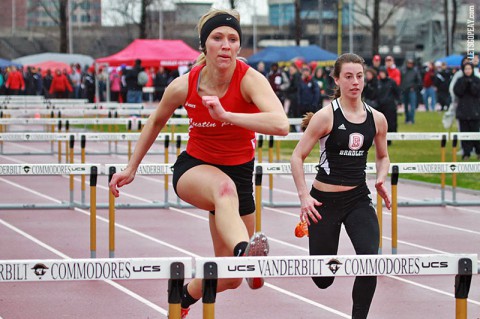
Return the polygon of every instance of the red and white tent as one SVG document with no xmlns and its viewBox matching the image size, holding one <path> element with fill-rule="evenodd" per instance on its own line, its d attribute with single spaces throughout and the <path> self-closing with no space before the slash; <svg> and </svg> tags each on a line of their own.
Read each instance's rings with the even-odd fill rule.
<svg viewBox="0 0 480 319">
<path fill-rule="evenodd" d="M 97 63 L 107 63 L 111 66 L 120 66 L 124 64 L 128 66 L 133 66 L 136 59 L 141 59 L 143 67 L 157 67 L 161 66 L 168 67 L 176 67 L 189 64 L 196 60 L 200 53 L 199 51 L 193 49 L 181 40 L 166 40 L 136 39 L 121 51 L 113 55 L 97 59 L 96 60 Z"/>
</svg>

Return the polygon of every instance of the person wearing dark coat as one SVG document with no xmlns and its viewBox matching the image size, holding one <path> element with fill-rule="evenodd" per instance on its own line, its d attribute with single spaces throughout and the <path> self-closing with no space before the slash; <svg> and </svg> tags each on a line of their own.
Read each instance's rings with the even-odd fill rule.
<svg viewBox="0 0 480 319">
<path fill-rule="evenodd" d="M 463 76 L 457 80 L 454 86 L 454 92 L 458 99 L 458 105 L 456 111 L 456 117 L 459 121 L 459 128 L 460 132 L 480 132 L 480 79 L 474 75 L 474 66 L 472 62 L 467 62 L 462 65 Z M 463 152 L 462 160 L 468 160 L 474 147 L 478 158 L 480 160 L 480 140 L 463 140 L 461 141 Z"/>
<path fill-rule="evenodd" d="M 388 127 L 388 132 L 397 132 L 397 105 L 400 98 L 400 90 L 396 83 L 393 79 L 389 78 L 387 70 L 383 67 L 379 67 L 379 74 L 377 96 L 378 110 L 385 115 L 387 121 Z M 388 139 L 388 145 L 391 145 L 391 141 Z"/>
<path fill-rule="evenodd" d="M 373 68 L 367 68 L 365 72 L 365 86 L 363 92 L 363 98 L 364 102 L 376 109 L 378 109 L 378 103 L 377 99 L 378 93 L 378 86 L 377 73 L 375 69 Z"/>
<path fill-rule="evenodd" d="M 315 113 L 319 110 L 320 90 L 318 85 L 312 77 L 310 68 L 306 65 L 302 66 L 301 80 L 298 87 L 299 97 L 299 108 L 302 116 L 309 112 Z"/>
</svg>

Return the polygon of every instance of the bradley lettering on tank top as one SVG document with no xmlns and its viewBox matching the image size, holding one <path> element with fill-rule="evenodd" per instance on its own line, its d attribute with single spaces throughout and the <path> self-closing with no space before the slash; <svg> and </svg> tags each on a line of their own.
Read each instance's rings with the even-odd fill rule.
<svg viewBox="0 0 480 319">
<path fill-rule="evenodd" d="M 348 156 L 363 156 L 364 154 L 364 150 L 359 150 L 361 149 L 363 145 L 364 137 L 362 134 L 358 133 L 353 133 L 349 135 L 349 150 L 340 150 L 339 155 Z"/>
</svg>

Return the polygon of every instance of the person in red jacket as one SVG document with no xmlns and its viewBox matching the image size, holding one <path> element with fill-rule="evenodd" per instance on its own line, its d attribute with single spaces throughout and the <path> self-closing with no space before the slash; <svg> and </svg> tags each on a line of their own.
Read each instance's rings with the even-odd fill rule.
<svg viewBox="0 0 480 319">
<path fill-rule="evenodd" d="M 72 86 L 70 84 L 66 76 L 62 73 L 60 69 L 57 69 L 51 83 L 49 93 L 52 98 L 67 98 L 69 92 L 73 92 Z"/>
<path fill-rule="evenodd" d="M 401 80 L 401 74 L 400 70 L 396 67 L 394 59 L 392 56 L 387 56 L 385 59 L 385 66 L 387 70 L 389 77 L 390 78 L 394 80 L 398 86 L 400 86 Z"/>
<path fill-rule="evenodd" d="M 25 88 L 25 84 L 24 79 L 22 74 L 15 66 L 11 66 L 11 70 L 8 74 L 7 80 L 5 85 L 8 90 L 9 95 L 19 95 Z"/>
</svg>

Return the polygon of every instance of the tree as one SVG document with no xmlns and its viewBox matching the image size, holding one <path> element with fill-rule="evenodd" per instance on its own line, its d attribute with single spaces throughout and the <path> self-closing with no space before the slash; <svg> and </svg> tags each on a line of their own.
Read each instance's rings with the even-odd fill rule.
<svg viewBox="0 0 480 319">
<path fill-rule="evenodd" d="M 158 0 L 116 0 L 114 6 L 108 8 L 109 12 L 108 17 L 116 22 L 114 24 L 133 24 L 138 27 L 138 38 L 144 39 L 148 38 L 148 24 L 151 23 L 148 18 L 147 11 L 156 3 L 158 3 Z M 135 34 L 134 37 L 137 37 Z"/>
<path fill-rule="evenodd" d="M 355 1 L 356 6 L 353 11 L 366 17 L 370 21 L 370 25 L 363 24 L 357 20 L 355 22 L 372 33 L 372 55 L 379 54 L 380 38 L 380 31 L 386 24 L 389 20 L 398 10 L 398 8 L 404 6 L 407 0 L 393 0 L 389 1 L 390 7 L 383 16 L 383 21 L 381 21 L 380 12 L 380 8 L 383 0 L 373 0 L 373 13 L 371 9 L 371 0 L 365 0 L 364 4 Z"/>
<path fill-rule="evenodd" d="M 30 11 L 44 11 L 51 19 L 55 24 L 59 26 L 60 36 L 60 41 L 59 52 L 64 53 L 68 53 L 68 43 L 69 37 L 67 29 L 68 17 L 68 0 L 46 1 L 48 0 L 35 0 L 31 2 Z"/>
</svg>

